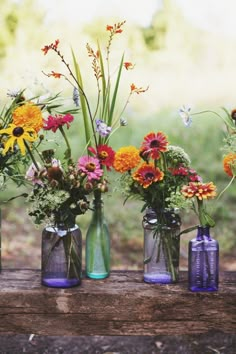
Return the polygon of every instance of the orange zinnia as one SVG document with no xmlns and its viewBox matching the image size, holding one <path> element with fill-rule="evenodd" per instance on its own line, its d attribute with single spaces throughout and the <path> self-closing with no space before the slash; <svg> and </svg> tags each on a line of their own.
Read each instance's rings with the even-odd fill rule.
<svg viewBox="0 0 236 354">
<path fill-rule="evenodd" d="M 143 163 L 132 176 L 134 180 L 138 182 L 139 184 L 143 186 L 143 188 L 148 188 L 152 183 L 157 182 L 162 180 L 164 176 L 164 174 L 159 168 L 155 168 L 154 164 L 152 163 L 146 164 L 148 163 Z"/>
<path fill-rule="evenodd" d="M 236 154 L 234 153 L 230 153 L 224 157 L 223 162 L 224 171 L 231 177 L 235 176 L 236 174 Z"/>
</svg>

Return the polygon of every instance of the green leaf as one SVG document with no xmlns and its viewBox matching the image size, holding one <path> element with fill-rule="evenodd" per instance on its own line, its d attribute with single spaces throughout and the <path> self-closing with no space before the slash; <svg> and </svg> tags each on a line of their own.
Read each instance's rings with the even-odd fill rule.
<svg viewBox="0 0 236 354">
<path fill-rule="evenodd" d="M 115 85 L 115 87 L 112 98 L 111 106 L 109 115 L 108 120 L 108 126 L 110 126 L 112 125 L 112 121 L 115 107 L 116 100 L 119 86 L 121 74 L 123 66 L 124 56 L 124 54 L 123 54 L 121 59 L 119 68 Z"/>
<path fill-rule="evenodd" d="M 85 95 L 83 89 L 83 83 L 81 74 L 78 62 L 77 62 L 73 49 L 71 49 L 72 53 L 73 60 L 78 87 L 80 98 L 82 112 L 84 125 L 85 132 L 86 144 L 88 144 L 90 140 L 90 127 L 89 122 L 88 109 Z"/>
</svg>

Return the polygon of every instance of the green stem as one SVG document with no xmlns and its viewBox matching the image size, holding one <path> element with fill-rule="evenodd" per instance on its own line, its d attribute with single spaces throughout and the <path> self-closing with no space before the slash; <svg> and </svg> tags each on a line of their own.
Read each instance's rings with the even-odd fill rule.
<svg viewBox="0 0 236 354">
<path fill-rule="evenodd" d="M 173 259 L 171 249 L 171 242 L 172 244 L 171 235 L 164 235 L 164 242 L 167 255 L 169 271 L 170 271 L 172 279 L 175 283 L 176 280 L 176 274 L 175 269 L 173 263 Z"/>
<path fill-rule="evenodd" d="M 29 146 L 25 140 L 24 139 L 24 143 L 26 147 L 27 151 L 29 154 L 33 163 L 38 171 L 40 171 L 40 169 L 37 163 L 31 150 Z"/>
<path fill-rule="evenodd" d="M 59 126 L 59 129 L 65 141 L 67 148 L 68 155 L 67 153 L 67 155 L 70 160 L 71 158 L 71 149 L 69 141 L 62 126 Z"/>
<path fill-rule="evenodd" d="M 223 120 L 227 127 L 229 126 L 229 121 L 228 123 L 226 119 L 225 121 L 225 118 L 221 116 L 221 115 L 214 111 L 209 110 L 206 110 L 202 111 L 190 114 L 193 115 L 191 116 L 195 115 L 207 113 L 211 113 L 216 115 L 218 117 Z M 231 128 L 233 127 L 231 126 L 230 126 Z"/>
<path fill-rule="evenodd" d="M 234 180 L 236 176 L 234 175 L 228 184 L 221 192 L 218 196 L 216 200 L 220 200 L 219 199 L 223 194 L 230 186 Z"/>
</svg>

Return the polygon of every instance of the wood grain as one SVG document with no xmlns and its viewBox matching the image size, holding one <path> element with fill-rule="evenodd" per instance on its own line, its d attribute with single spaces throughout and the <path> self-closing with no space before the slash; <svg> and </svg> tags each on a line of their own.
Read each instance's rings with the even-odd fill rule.
<svg viewBox="0 0 236 354">
<path fill-rule="evenodd" d="M 193 293 L 187 290 L 187 272 L 182 272 L 180 276 L 180 283 L 171 285 L 152 285 L 144 283 L 142 279 L 142 272 L 136 271 L 113 271 L 108 279 L 100 280 L 83 279 L 81 286 L 68 289 L 59 289 L 47 288 L 41 285 L 41 275 L 39 270 L 24 270 L 3 270 L 0 274 L 0 334 L 7 333 L 32 333 L 40 335 L 69 335 L 73 336 L 84 335 L 165 335 L 196 334 L 205 333 L 211 330 L 215 330 L 230 333 L 236 333 L 236 272 L 226 272 L 221 274 L 219 291 L 212 293 Z"/>
</svg>

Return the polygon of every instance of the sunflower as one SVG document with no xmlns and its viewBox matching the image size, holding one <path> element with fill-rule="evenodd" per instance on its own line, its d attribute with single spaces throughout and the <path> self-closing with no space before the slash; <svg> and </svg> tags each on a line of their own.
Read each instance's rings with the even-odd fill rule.
<svg viewBox="0 0 236 354">
<path fill-rule="evenodd" d="M 139 155 L 139 151 L 136 147 L 132 146 L 128 146 L 126 147 L 121 147 L 116 153 L 114 162 L 113 166 L 116 171 L 122 173 L 126 172 L 136 167 L 139 163 L 141 159 Z"/>
<path fill-rule="evenodd" d="M 157 182 L 162 180 L 164 176 L 164 174 L 159 168 L 155 168 L 154 164 L 152 163 L 146 164 L 148 163 L 143 163 L 132 176 L 134 180 L 138 182 L 139 184 L 143 186 L 143 188 L 148 188 L 152 183 Z"/>
<path fill-rule="evenodd" d="M 230 153 L 224 157 L 223 162 L 224 171 L 231 177 L 235 176 L 236 174 L 236 153 Z"/>
<path fill-rule="evenodd" d="M 31 103 L 27 103 L 23 105 L 18 107 L 14 110 L 12 114 L 13 122 L 16 126 L 21 127 L 25 127 L 34 129 L 37 133 L 43 126 L 43 120 L 42 113 L 41 109 L 37 106 Z"/>
<path fill-rule="evenodd" d="M 5 134 L 9 135 L 8 141 L 4 142 L 4 148 L 2 152 L 4 156 L 9 150 L 13 151 L 15 143 L 19 146 L 22 155 L 25 155 L 26 149 L 25 145 L 25 141 L 32 142 L 34 142 L 37 138 L 37 134 L 33 128 L 29 127 L 25 127 L 17 126 L 14 124 L 9 124 L 9 127 L 5 129 L 0 130 L 0 134 Z"/>
</svg>

